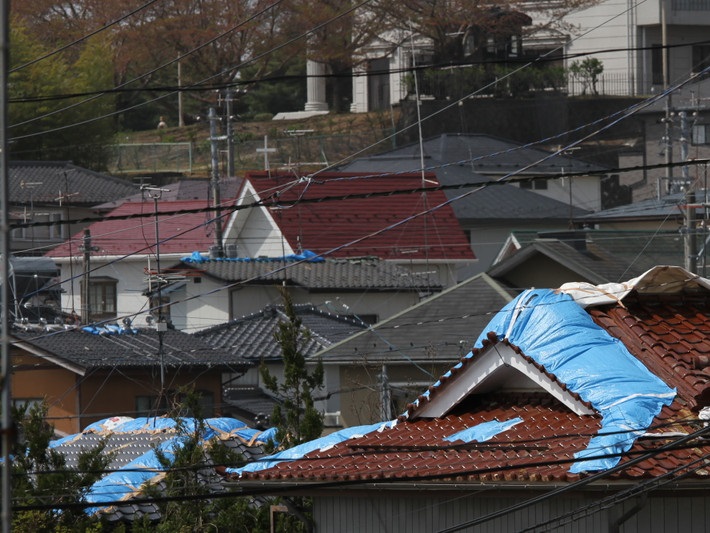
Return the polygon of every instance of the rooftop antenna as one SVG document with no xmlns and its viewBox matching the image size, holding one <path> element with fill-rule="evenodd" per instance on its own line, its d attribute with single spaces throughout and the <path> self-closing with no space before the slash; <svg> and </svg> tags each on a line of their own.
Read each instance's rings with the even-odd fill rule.
<svg viewBox="0 0 710 533">
<path fill-rule="evenodd" d="M 413 75 L 415 90 L 419 147 L 420 162 L 421 182 L 422 189 L 426 188 L 425 163 L 423 139 L 421 109 L 421 103 L 419 89 L 418 78 L 416 68 L 416 61 L 414 43 L 414 33 L 411 22 L 409 22 L 410 34 L 410 45 L 412 60 Z M 421 218 L 424 225 L 423 237 L 424 239 L 424 250 L 426 265 L 426 271 L 428 271 L 428 253 L 427 216 L 426 214 Z M 428 201 L 426 192 L 424 189 L 422 193 L 423 206 L 425 211 L 428 210 Z M 427 276 L 427 283 L 430 278 Z M 427 289 L 429 293 L 429 287 Z"/>
</svg>

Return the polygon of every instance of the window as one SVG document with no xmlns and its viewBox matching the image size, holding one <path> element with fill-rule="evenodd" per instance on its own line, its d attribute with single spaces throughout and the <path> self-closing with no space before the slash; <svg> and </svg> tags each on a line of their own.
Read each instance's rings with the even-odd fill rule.
<svg viewBox="0 0 710 533">
<path fill-rule="evenodd" d="M 710 45 L 706 44 L 699 45 L 692 45 L 692 72 L 697 73 L 702 71 L 710 66 Z"/>
<path fill-rule="evenodd" d="M 651 49 L 651 60 L 652 82 L 653 85 L 665 85 L 665 81 L 663 75 L 663 50 L 662 45 L 654 44 Z M 666 50 L 666 58 L 668 58 L 668 53 Z"/>
<path fill-rule="evenodd" d="M 520 181 L 520 188 L 530 190 L 547 190 L 548 186 L 547 179 L 543 178 L 534 178 L 536 179 Z"/>
<path fill-rule="evenodd" d="M 28 223 L 52 223 L 48 225 L 19 228 L 13 232 L 13 238 L 20 240 L 48 240 L 59 241 L 64 239 L 64 234 L 61 213 L 37 212 L 32 212 L 28 209 L 22 216 L 23 222 Z"/>
<path fill-rule="evenodd" d="M 90 279 L 89 292 L 90 316 L 90 321 L 100 321 L 113 319 L 117 317 L 117 279 L 106 277 L 96 277 Z M 82 284 L 82 294 L 84 294 L 83 289 L 83 281 Z"/>
<path fill-rule="evenodd" d="M 694 145 L 701 145 L 710 144 L 710 125 L 706 124 L 696 124 L 692 126 L 691 139 L 691 143 Z"/>
<path fill-rule="evenodd" d="M 43 398 L 13 398 L 12 403 L 13 407 L 20 409 L 26 409 L 28 413 L 33 407 L 41 405 L 43 402 Z"/>
</svg>

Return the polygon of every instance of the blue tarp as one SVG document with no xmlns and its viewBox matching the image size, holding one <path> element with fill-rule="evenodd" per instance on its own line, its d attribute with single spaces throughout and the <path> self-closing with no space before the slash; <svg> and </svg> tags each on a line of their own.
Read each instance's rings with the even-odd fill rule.
<svg viewBox="0 0 710 533">
<path fill-rule="evenodd" d="M 585 401 L 589 402 L 602 416 L 602 426 L 598 434 L 592 438 L 586 449 L 575 455 L 577 459 L 605 456 L 609 457 L 577 462 L 569 470 L 574 473 L 607 469 L 616 465 L 621 459 L 609 456 L 628 451 L 637 437 L 645 431 L 664 405 L 669 405 L 675 397 L 675 391 L 647 369 L 639 360 L 629 353 L 623 343 L 595 324 L 591 318 L 570 296 L 547 289 L 526 291 L 503 308 L 489 324 L 474 345 L 480 348 L 489 330 L 515 345 Z M 470 353 L 466 357 L 471 358 L 474 354 Z"/>
<path fill-rule="evenodd" d="M 480 442 L 484 442 L 509 429 L 519 423 L 523 422 L 523 418 L 518 417 L 502 422 L 496 420 L 485 422 L 469 428 L 467 428 L 444 438 L 444 440 L 452 442 L 461 441 L 468 443 L 473 441 Z"/>
<path fill-rule="evenodd" d="M 324 450 L 346 440 L 362 436 L 372 431 L 376 431 L 383 427 L 382 423 L 358 426 L 343 429 L 325 436 L 282 451 L 263 458 L 258 461 L 252 462 L 241 468 L 226 468 L 227 472 L 240 475 L 244 472 L 253 472 L 271 468 L 282 462 L 300 459 L 309 453 L 315 450 Z"/>
<path fill-rule="evenodd" d="M 277 257 L 259 257 L 255 258 L 247 257 L 225 258 L 211 258 L 208 256 L 204 256 L 199 252 L 195 251 L 189 256 L 183 257 L 180 261 L 187 263 L 199 264 L 213 261 L 236 262 L 278 262 L 282 261 L 291 262 L 301 261 L 312 262 L 322 262 L 326 260 L 323 257 L 309 250 L 305 250 L 300 254 L 293 254 Z"/>
<path fill-rule="evenodd" d="M 120 500 L 139 491 L 144 484 L 163 474 L 163 468 L 155 451 L 151 450 L 117 470 L 108 474 L 92 485 L 85 497 L 85 501 L 98 504 Z M 144 417 L 140 418 L 120 417 L 112 417 L 93 423 L 86 427 L 82 433 L 119 434 L 129 435 L 133 433 L 173 431 L 173 436 L 160 444 L 158 448 L 171 461 L 175 450 L 183 445 L 185 437 L 175 432 L 178 423 L 175 419 L 163 417 Z M 266 443 L 275 443 L 276 428 L 262 431 L 247 427 L 241 421 L 231 418 L 209 418 L 204 421 L 206 426 L 201 438 L 205 442 L 216 437 L 232 435 L 236 436 L 248 445 L 262 445 Z M 184 431 L 193 432 L 196 428 L 196 420 L 184 417 L 180 422 Z M 71 435 L 50 443 L 50 447 L 55 448 L 76 439 L 81 435 Z M 85 510 L 89 515 L 101 510 L 101 505 Z"/>
</svg>

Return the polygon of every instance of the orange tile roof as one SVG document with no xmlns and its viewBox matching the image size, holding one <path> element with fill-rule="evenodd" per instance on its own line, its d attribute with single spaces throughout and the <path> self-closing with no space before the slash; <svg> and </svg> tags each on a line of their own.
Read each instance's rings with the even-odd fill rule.
<svg viewBox="0 0 710 533">
<path fill-rule="evenodd" d="M 587 475 L 568 473 L 576 453 L 585 450 L 590 440 L 601 427 L 600 415 L 577 415 L 545 392 L 524 393 L 493 391 L 467 397 L 442 418 L 416 418 L 416 406 L 410 406 L 409 417 L 401 417 L 394 427 L 340 443 L 326 450 L 310 452 L 301 460 L 283 462 L 267 470 L 242 473 L 241 481 L 259 480 L 326 481 L 350 481 L 513 482 L 537 483 L 575 480 Z M 630 353 L 677 392 L 674 401 L 661 409 L 644 436 L 629 435 L 636 442 L 622 458 L 619 469 L 612 474 L 611 479 L 652 478 L 693 464 L 697 467 L 687 478 L 707 478 L 710 474 L 697 460 L 710 453 L 710 440 L 696 439 L 686 446 L 657 453 L 628 468 L 620 468 L 631 460 L 671 443 L 682 434 L 690 434 L 704 426 L 697 416 L 700 409 L 710 404 L 710 292 L 697 296 L 642 296 L 632 293 L 620 303 L 587 309 L 593 320 L 610 334 L 623 342 Z M 462 430 L 490 420 L 506 421 L 520 416 L 524 421 L 482 443 L 449 442 L 444 438 Z M 439 394 L 457 379 L 454 374 L 428 393 Z M 475 364 L 475 359 L 463 358 L 458 373 L 467 365 Z M 487 343 L 497 342 L 494 334 Z"/>
</svg>

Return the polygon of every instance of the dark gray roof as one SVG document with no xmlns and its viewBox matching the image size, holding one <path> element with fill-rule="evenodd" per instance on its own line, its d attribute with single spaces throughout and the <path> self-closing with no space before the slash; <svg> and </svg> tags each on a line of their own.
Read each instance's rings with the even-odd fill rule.
<svg viewBox="0 0 710 533">
<path fill-rule="evenodd" d="M 63 205 L 80 206 L 92 206 L 126 197 L 135 193 L 139 189 L 136 185 L 126 180 L 100 173 L 76 166 L 68 162 L 42 162 L 17 161 L 9 163 L 8 176 L 10 204 L 46 204 L 59 205 L 60 195 Z"/>
<path fill-rule="evenodd" d="M 279 324 L 288 320 L 282 306 L 267 306 L 264 310 L 193 334 L 196 337 L 216 348 L 234 353 L 247 360 L 277 360 L 281 358 L 281 348 L 274 336 L 278 329 Z M 361 321 L 324 312 L 309 304 L 294 305 L 294 310 L 307 334 L 301 349 L 305 356 L 313 355 L 334 344 L 360 331 L 367 326 Z"/>
<path fill-rule="evenodd" d="M 528 148 L 508 152 L 495 157 L 495 163 L 485 163 L 486 158 L 472 163 L 471 159 L 487 155 L 486 148 L 498 150 L 512 150 L 520 145 L 483 135 L 452 135 L 448 134 L 424 142 L 425 167 L 435 173 L 440 184 L 446 187 L 445 192 L 448 199 L 452 200 L 494 178 L 483 174 L 489 167 L 499 174 L 521 169 L 530 163 L 543 157 L 547 154 L 539 150 Z M 568 204 L 510 184 L 495 184 L 453 201 L 452 206 L 459 220 L 491 221 L 514 220 L 519 222 L 537 220 L 569 220 L 570 215 L 576 218 L 589 214 L 589 211 L 574 207 L 571 212 Z M 357 159 L 339 168 L 345 171 L 372 173 L 391 172 L 413 172 L 421 170 L 419 145 L 415 144 L 383 154 Z M 563 156 L 556 156 L 550 160 L 554 167 L 544 172 L 559 173 L 562 168 L 574 172 L 600 169 L 581 161 Z M 522 174 L 540 175 L 542 171 L 535 167 Z"/>
<path fill-rule="evenodd" d="M 173 201 L 211 199 L 213 195 L 211 180 L 206 179 L 184 179 L 161 186 L 161 201 Z M 220 196 L 221 200 L 236 198 L 239 190 L 243 182 L 243 178 L 226 178 L 219 180 Z M 145 200 L 145 195 L 141 192 L 137 192 L 136 194 L 97 206 L 97 208 L 107 210 L 112 209 L 125 202 L 140 202 Z"/>
<path fill-rule="evenodd" d="M 224 403 L 228 406 L 226 410 L 231 411 L 230 414 L 244 420 L 250 425 L 255 425 L 268 422 L 269 418 L 272 414 L 276 405 L 280 403 L 278 400 L 258 387 L 235 387 L 225 389 L 224 394 Z"/>
<path fill-rule="evenodd" d="M 466 197 L 453 201 L 452 206 L 459 220 L 471 220 L 478 224 L 487 221 L 491 223 L 498 223 L 505 220 L 510 220 L 520 224 L 529 221 L 547 222 L 560 221 L 568 221 L 571 217 L 576 220 L 590 212 L 574 206 L 572 208 L 567 204 L 509 184 L 502 184 L 489 186 L 476 191 Z M 468 189 L 447 190 L 446 194 L 449 199 L 457 197 Z"/>
<path fill-rule="evenodd" d="M 23 330 L 16 328 L 12 332 L 13 344 L 24 347 L 41 357 L 50 358 L 77 371 L 119 367 L 127 368 L 142 367 L 154 367 L 160 364 L 158 331 L 153 329 L 134 329 L 129 332 L 106 334 L 90 333 L 81 329 L 60 329 L 55 331 Z M 169 330 L 163 333 L 162 358 L 164 366 L 168 368 L 211 367 L 216 366 L 224 368 L 240 367 L 249 364 L 237 354 L 213 347 L 195 336 L 176 330 Z"/>
<path fill-rule="evenodd" d="M 675 193 L 656 198 L 649 199 L 600 211 L 583 217 L 579 220 L 586 222 L 609 222 L 617 220 L 666 220 L 670 218 L 682 216 L 681 208 L 686 202 L 685 193 Z M 703 202 L 703 198 L 708 196 L 702 191 L 697 191 L 695 202 L 699 204 Z M 695 214 L 701 219 L 704 215 L 704 209 L 698 207 Z"/>
<path fill-rule="evenodd" d="M 491 267 L 486 273 L 497 279 L 504 279 L 507 273 L 539 254 L 547 257 L 579 275 L 579 280 L 597 284 L 616 282 L 637 276 L 657 265 L 682 265 L 684 261 L 683 242 L 682 236 L 676 232 L 636 231 L 609 231 L 591 230 L 584 232 L 560 233 L 560 238 L 556 238 L 552 233 L 538 235 L 529 241 L 530 234 L 516 231 L 515 236 L 523 245 L 522 249 Z"/>
<path fill-rule="evenodd" d="M 562 155 L 551 156 L 551 152 L 484 134 L 443 134 L 423 141 L 424 162 L 425 168 L 431 168 L 439 174 L 438 167 L 442 164 L 460 163 L 479 175 L 497 175 L 524 170 L 521 175 L 559 174 L 563 168 L 565 172 L 590 172 L 604 171 L 603 167 L 575 158 Z M 419 142 L 366 158 L 371 162 L 379 160 L 393 162 L 398 161 L 402 164 L 409 164 L 409 171 L 421 170 Z M 356 170 L 351 163 L 340 168 L 344 170 Z"/>
<path fill-rule="evenodd" d="M 421 302 L 382 322 L 325 350 L 319 355 L 325 364 L 345 362 L 375 362 L 382 361 L 408 364 L 414 361 L 455 361 L 470 351 L 476 339 L 495 313 L 513 298 L 497 283 L 485 274 L 479 274 Z"/>
<path fill-rule="evenodd" d="M 321 262 L 270 260 L 215 260 L 198 263 L 183 262 L 183 266 L 197 269 L 216 279 L 227 282 L 247 282 L 255 284 L 272 284 L 282 281 L 311 290 L 337 289 L 342 290 L 415 290 L 426 289 L 437 290 L 442 287 L 438 279 L 429 279 L 433 276 L 413 273 L 392 263 L 372 258 L 358 259 L 326 260 Z"/>
</svg>

